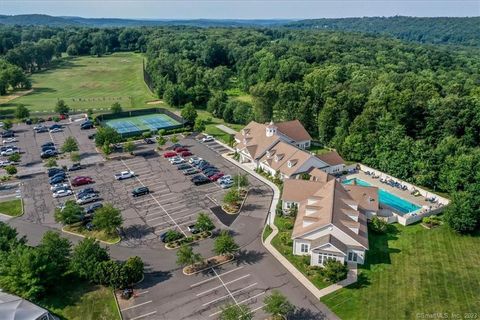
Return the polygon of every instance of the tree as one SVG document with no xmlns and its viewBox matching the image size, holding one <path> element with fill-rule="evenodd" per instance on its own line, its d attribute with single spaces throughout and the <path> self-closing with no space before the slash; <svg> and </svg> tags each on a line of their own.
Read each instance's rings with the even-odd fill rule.
<svg viewBox="0 0 480 320">
<path fill-rule="evenodd" d="M 8 158 L 9 161 L 12 162 L 20 162 L 21 158 L 21 154 L 19 153 L 15 153 L 11 155 Z"/>
<path fill-rule="evenodd" d="M 110 111 L 115 114 L 121 113 L 123 111 L 121 106 L 120 103 L 116 102 L 112 104 L 110 108 Z"/>
<path fill-rule="evenodd" d="M 277 290 L 273 290 L 271 295 L 264 298 L 264 305 L 263 310 L 268 313 L 271 314 L 273 319 L 287 319 L 287 316 L 293 312 L 295 308 L 287 299 L 287 298 L 278 291 Z"/>
<path fill-rule="evenodd" d="M 184 120 L 190 125 L 193 125 L 198 115 L 197 112 L 194 107 L 193 104 L 189 103 L 188 103 L 182 108 L 181 113 L 181 115 Z"/>
<path fill-rule="evenodd" d="M 332 283 L 336 283 L 347 278 L 348 270 L 347 266 L 343 263 L 334 259 L 326 259 L 328 260 L 324 263 L 324 267 L 322 268 L 321 273 L 326 280 Z"/>
<path fill-rule="evenodd" d="M 373 232 L 381 234 L 386 232 L 388 227 L 388 223 L 384 220 L 376 216 L 373 216 L 370 222 L 370 226 Z"/>
<path fill-rule="evenodd" d="M 171 142 L 173 143 L 177 143 L 179 139 L 178 139 L 177 135 L 173 135 L 170 139 Z"/>
<path fill-rule="evenodd" d="M 94 277 L 98 264 L 104 261 L 108 261 L 110 258 L 107 250 L 101 247 L 98 241 L 93 238 L 88 238 L 88 237 L 80 241 L 77 245 L 73 251 L 70 263 L 71 270 L 84 279 L 88 279 L 92 282 L 94 281 Z"/>
<path fill-rule="evenodd" d="M 57 279 L 65 273 L 69 267 L 71 250 L 71 245 L 70 241 L 64 238 L 60 237 L 59 233 L 52 231 L 47 231 L 43 236 L 41 241 L 37 249 L 40 256 L 46 261 L 45 266 L 41 271 L 42 282 L 43 281 L 48 284 L 53 285 Z"/>
<path fill-rule="evenodd" d="M 77 152 L 71 152 L 70 155 L 70 159 L 73 163 L 77 163 L 80 162 L 81 158 L 79 153 Z"/>
<path fill-rule="evenodd" d="M 124 143 L 123 148 L 124 151 L 130 153 L 132 153 L 133 152 L 135 148 L 135 144 L 134 144 L 133 140 L 129 139 L 128 141 Z"/>
<path fill-rule="evenodd" d="M 247 305 L 243 304 L 227 304 L 221 308 L 221 312 L 219 318 L 221 320 L 249 320 L 253 319 L 253 314 L 249 307 Z"/>
<path fill-rule="evenodd" d="M 113 144 L 118 143 L 121 141 L 121 137 L 119 133 L 114 129 L 110 127 L 101 127 L 97 129 L 97 132 L 95 136 L 95 143 L 97 147 L 100 147 L 105 145 L 106 144 Z"/>
<path fill-rule="evenodd" d="M 112 153 L 112 150 L 109 143 L 104 143 L 102 147 L 102 152 L 106 155 L 108 155 Z"/>
<path fill-rule="evenodd" d="M 246 174 L 238 174 L 233 176 L 234 186 L 238 187 L 239 188 L 245 188 L 249 186 L 248 175 Z"/>
<path fill-rule="evenodd" d="M 11 129 L 13 125 L 12 121 L 7 119 L 8 120 L 3 121 L 3 129 L 7 130 Z"/>
<path fill-rule="evenodd" d="M 69 114 L 67 113 L 71 110 L 70 109 L 65 103 L 65 101 L 60 99 L 61 100 L 58 100 L 55 106 L 55 112 L 59 114 Z"/>
<path fill-rule="evenodd" d="M 198 117 L 195 121 L 194 128 L 192 129 L 196 132 L 202 132 L 204 131 L 206 127 L 205 122 L 203 119 L 199 118 Z"/>
<path fill-rule="evenodd" d="M 120 210 L 115 208 L 110 204 L 105 204 L 103 207 L 96 210 L 93 220 L 93 225 L 100 230 L 104 230 L 107 234 L 112 235 L 116 234 L 116 230 L 122 226 L 123 220 Z"/>
<path fill-rule="evenodd" d="M 128 284 L 132 284 L 137 282 L 141 280 L 143 276 L 144 268 L 144 264 L 140 257 L 136 256 L 135 257 L 131 257 L 127 260 L 123 266 L 123 267 L 128 278 L 127 281 Z"/>
<path fill-rule="evenodd" d="M 229 205 L 232 206 L 238 205 L 239 200 L 240 202 L 240 197 L 239 193 L 237 189 L 230 189 L 225 195 L 223 199 L 224 202 Z"/>
<path fill-rule="evenodd" d="M 12 165 L 9 165 L 5 167 L 5 172 L 6 170 L 7 174 L 11 176 L 16 174 L 17 173 L 17 169 L 16 167 Z"/>
<path fill-rule="evenodd" d="M 25 236 L 19 238 L 16 230 L 5 223 L 4 222 L 0 222 L 0 252 L 8 252 L 12 250 L 17 246 L 19 245 L 23 245 L 27 242 Z"/>
<path fill-rule="evenodd" d="M 55 221 L 67 225 L 72 224 L 81 221 L 84 214 L 84 209 L 73 200 L 67 200 L 64 205 L 62 209 L 56 207 L 54 214 Z"/>
<path fill-rule="evenodd" d="M 23 105 L 21 104 L 17 106 L 15 112 L 15 116 L 17 119 L 21 119 L 28 118 L 30 114 L 30 110 Z"/>
<path fill-rule="evenodd" d="M 45 163 L 45 167 L 50 168 L 50 167 L 54 167 L 58 166 L 57 162 L 55 158 L 48 158 Z"/>
<path fill-rule="evenodd" d="M 127 273 L 125 268 L 123 268 L 123 264 L 116 261 L 110 260 L 106 260 L 108 261 L 103 261 L 97 264 L 94 275 L 94 281 L 101 284 L 109 286 L 115 289 L 122 289 L 129 285 L 128 281 L 129 277 Z"/>
<path fill-rule="evenodd" d="M 165 236 L 164 241 L 167 243 L 180 239 L 184 237 L 184 234 L 178 231 L 172 229 L 168 229 L 170 230 L 167 230 Z"/>
<path fill-rule="evenodd" d="M 62 152 L 69 153 L 80 150 L 77 142 L 75 138 L 70 136 L 66 138 L 64 143 L 61 148 Z"/>
<path fill-rule="evenodd" d="M 444 218 L 445 222 L 454 230 L 460 233 L 467 233 L 472 232 L 477 229 L 480 223 L 480 208 L 478 199 L 473 193 L 462 191 L 453 194 L 452 200 L 446 208 L 445 207 Z"/>
<path fill-rule="evenodd" d="M 220 234 L 215 240 L 214 245 L 214 249 L 213 251 L 218 255 L 231 255 L 238 251 L 239 247 L 235 242 L 232 236 L 226 230 L 222 230 Z"/>
<path fill-rule="evenodd" d="M 181 266 L 185 266 L 192 265 L 203 260 L 202 256 L 198 253 L 194 253 L 192 247 L 187 245 L 179 248 L 176 255 L 177 255 L 177 261 L 176 259 L 177 264 Z"/>
<path fill-rule="evenodd" d="M 197 220 L 195 224 L 195 228 L 200 232 L 213 230 L 215 227 L 215 226 L 212 221 L 207 214 L 202 212 L 203 213 L 199 213 Z"/>
<path fill-rule="evenodd" d="M 157 140 L 157 142 L 159 146 L 160 147 L 164 145 L 165 145 L 166 141 L 166 139 L 161 135 L 159 135 L 156 140 Z"/>
</svg>

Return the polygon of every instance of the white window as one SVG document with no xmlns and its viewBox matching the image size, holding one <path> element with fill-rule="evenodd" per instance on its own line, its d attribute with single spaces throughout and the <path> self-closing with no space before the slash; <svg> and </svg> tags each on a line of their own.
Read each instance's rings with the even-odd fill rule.
<svg viewBox="0 0 480 320">
<path fill-rule="evenodd" d="M 319 253 L 318 259 L 318 263 L 322 265 L 329 259 L 337 260 L 335 255 L 327 253 Z"/>
<path fill-rule="evenodd" d="M 309 247 L 309 245 L 307 244 L 301 244 L 301 250 L 299 250 L 303 253 L 308 253 Z"/>
<path fill-rule="evenodd" d="M 353 252 L 349 252 L 348 255 L 348 260 L 350 261 L 357 262 L 358 258 L 358 257 L 357 253 Z"/>
</svg>

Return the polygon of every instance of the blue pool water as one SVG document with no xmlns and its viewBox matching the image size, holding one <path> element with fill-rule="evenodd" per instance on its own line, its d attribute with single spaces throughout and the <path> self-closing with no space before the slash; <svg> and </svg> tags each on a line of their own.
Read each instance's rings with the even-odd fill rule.
<svg viewBox="0 0 480 320">
<path fill-rule="evenodd" d="M 379 188 L 378 195 L 379 193 L 379 202 L 385 205 L 394 209 L 402 214 L 404 214 L 415 211 L 421 208 L 421 207 L 408 201 L 401 198 L 389 192 Z M 357 185 L 364 186 L 372 186 L 369 183 L 357 178 L 345 180 L 341 183 L 346 184 L 352 184 L 355 179 Z"/>
</svg>

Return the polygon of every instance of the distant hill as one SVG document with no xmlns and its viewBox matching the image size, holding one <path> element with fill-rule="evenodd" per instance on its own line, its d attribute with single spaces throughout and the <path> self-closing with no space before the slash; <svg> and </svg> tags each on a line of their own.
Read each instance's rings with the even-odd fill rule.
<svg viewBox="0 0 480 320">
<path fill-rule="evenodd" d="M 253 20 L 229 19 L 203 19 L 181 20 L 141 20 L 131 19 L 109 18 L 93 18 L 71 17 L 56 17 L 47 15 L 35 14 L 29 14 L 27 15 L 16 15 L 10 16 L 4 15 L 0 15 L 0 24 L 9 25 L 20 25 L 24 26 L 37 25 L 60 26 L 79 26 L 102 27 L 125 27 L 148 26 L 159 26 L 180 25 L 202 27 L 239 27 L 258 26 L 256 27 L 282 25 L 293 20 L 281 19 L 263 20 L 259 19 Z"/>
<path fill-rule="evenodd" d="M 393 36 L 402 40 L 413 41 L 422 43 L 445 44 L 459 44 L 469 46 L 480 46 L 480 17 L 450 18 L 446 17 L 430 18 L 396 16 L 394 17 L 376 17 L 354 18 L 330 19 L 323 19 L 303 20 L 286 23 L 285 26 L 291 28 L 331 30 L 351 31 L 364 33 L 383 34 Z"/>
</svg>

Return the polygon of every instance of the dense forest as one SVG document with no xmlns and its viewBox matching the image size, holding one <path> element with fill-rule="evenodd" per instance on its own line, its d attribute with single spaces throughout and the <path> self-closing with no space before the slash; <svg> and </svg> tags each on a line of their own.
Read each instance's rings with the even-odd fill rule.
<svg viewBox="0 0 480 320">
<path fill-rule="evenodd" d="M 170 27 L 113 29 L 2 27 L 0 31 L 0 49 L 4 62 L 30 73 L 45 67 L 63 52 L 73 55 L 93 54 L 99 56 L 109 52 L 131 50 L 144 52 L 147 58 L 146 68 L 158 96 L 171 105 L 181 108 L 187 104 L 206 110 L 228 122 L 244 124 L 253 119 L 260 122 L 299 119 L 315 139 L 327 146 L 335 148 L 347 159 L 362 162 L 405 180 L 439 191 L 450 193 L 454 201 L 445 214 L 450 224 L 460 231 L 471 231 L 478 227 L 480 219 L 480 202 L 476 196 L 480 188 L 480 67 L 479 50 L 415 44 L 384 37 L 340 32 L 283 29 Z M 252 102 L 231 98 L 238 95 L 250 96 Z"/>
<path fill-rule="evenodd" d="M 285 24 L 286 27 L 308 29 L 349 31 L 379 34 L 390 35 L 403 40 L 412 41 L 423 43 L 442 44 L 459 44 L 467 46 L 480 46 L 480 17 L 461 18 L 445 17 L 432 18 L 395 16 L 396 17 L 375 17 L 353 18 L 331 19 L 321 19 L 303 20 Z"/>
</svg>

